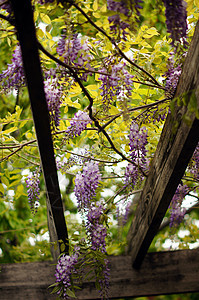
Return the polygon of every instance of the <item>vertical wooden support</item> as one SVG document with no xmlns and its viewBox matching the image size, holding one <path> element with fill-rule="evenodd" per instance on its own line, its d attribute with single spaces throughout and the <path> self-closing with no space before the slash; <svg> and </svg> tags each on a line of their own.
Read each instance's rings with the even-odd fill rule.
<svg viewBox="0 0 199 300">
<path fill-rule="evenodd" d="M 11 0 L 15 19 L 15 24 L 17 31 L 17 36 L 21 47 L 24 69 L 28 88 L 32 111 L 35 127 L 40 155 L 47 192 L 47 203 L 49 201 L 47 206 L 48 210 L 48 219 L 51 238 L 55 242 L 59 240 L 63 241 L 67 247 L 65 249 L 68 253 L 68 235 L 64 216 L 61 196 L 59 186 L 52 139 L 47 104 L 45 96 L 43 80 L 40 63 L 35 29 L 33 18 L 33 12 L 30 0 Z"/>
</svg>

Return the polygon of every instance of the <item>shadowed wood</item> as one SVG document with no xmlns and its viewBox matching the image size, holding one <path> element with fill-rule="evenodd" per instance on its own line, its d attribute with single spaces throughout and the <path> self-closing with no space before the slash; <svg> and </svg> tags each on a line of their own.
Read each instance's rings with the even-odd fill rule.
<svg viewBox="0 0 199 300">
<path fill-rule="evenodd" d="M 199 121 L 196 117 L 195 113 L 189 109 L 190 103 L 195 101 L 195 109 L 199 110 L 199 22 L 196 27 L 195 31 L 189 51 L 185 61 L 181 77 L 177 89 L 175 97 L 180 97 L 186 99 L 186 105 L 176 107 L 174 113 L 170 113 L 167 118 L 152 162 L 150 168 L 149 174 L 142 192 L 128 236 L 129 244 L 129 252 L 132 256 L 132 262 L 134 267 L 139 267 L 159 227 L 177 187 L 182 177 L 199 140 Z"/>
<path fill-rule="evenodd" d="M 45 182 L 47 191 L 47 198 L 48 220 L 51 241 L 57 242 L 57 240 L 61 240 L 66 243 L 66 253 L 68 249 L 68 235 L 64 216 L 61 196 L 59 186 L 57 172 L 51 135 L 49 116 L 44 90 L 44 86 L 39 57 L 35 29 L 33 19 L 33 12 L 30 0 L 19 0 L 17 1 L 11 0 L 12 5 L 14 12 L 15 20 L 17 31 L 17 36 L 20 43 L 22 53 L 23 63 L 28 88 L 32 111 L 34 121 L 38 144 Z M 54 252 L 54 258 L 59 254 Z"/>
<path fill-rule="evenodd" d="M 145 296 L 167 294 L 193 292 L 199 292 L 199 249 L 193 250 L 186 250 L 166 252 L 152 253 L 147 254 L 140 269 L 138 270 L 132 268 L 131 263 L 131 256 L 124 256 L 108 257 L 110 264 L 110 298 L 113 299 L 128 297 Z M 3 264 L 0 276 L 0 299 L 7 300 L 19 300 L 26 299 L 33 300 L 56 299 L 56 295 L 49 295 L 50 291 L 46 288 L 55 281 L 54 273 L 55 267 L 49 262 L 37 262 L 35 263 L 9 264 Z M 100 299 L 99 293 L 95 288 L 94 282 L 84 282 L 81 289 L 76 294 L 78 299 L 93 299 Z"/>
</svg>

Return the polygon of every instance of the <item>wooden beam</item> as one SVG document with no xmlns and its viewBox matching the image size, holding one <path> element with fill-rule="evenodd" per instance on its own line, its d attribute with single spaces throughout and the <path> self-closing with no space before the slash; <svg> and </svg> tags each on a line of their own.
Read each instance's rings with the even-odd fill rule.
<svg viewBox="0 0 199 300">
<path fill-rule="evenodd" d="M 32 8 L 30 0 L 11 0 L 15 18 L 15 23 L 17 31 L 17 37 L 20 43 L 22 53 L 23 63 L 28 88 L 32 111 L 40 155 L 47 192 L 47 200 L 51 203 L 47 203 L 49 229 L 52 242 L 53 241 L 62 240 L 66 245 L 66 253 L 68 250 L 68 235 L 64 216 L 61 196 L 59 186 L 56 166 L 50 126 L 49 115 L 45 96 L 43 80 L 40 63 L 37 44 Z"/>
<path fill-rule="evenodd" d="M 170 113 L 167 118 L 150 168 L 149 174 L 146 180 L 144 188 L 128 235 L 129 245 L 129 252 L 132 256 L 132 262 L 134 267 L 139 267 L 156 233 L 167 210 L 171 200 L 182 177 L 199 140 L 199 121 L 196 117 L 199 111 L 199 23 L 198 23 L 193 37 L 187 57 L 186 57 L 182 72 L 175 96 L 186 100 L 186 105 L 182 105 L 176 108 L 174 113 Z M 194 106 L 195 111 L 192 110 Z"/>
<path fill-rule="evenodd" d="M 136 270 L 131 267 L 131 256 L 122 256 L 108 257 L 110 264 L 110 299 L 130 297 L 135 297 L 193 292 L 199 292 L 199 249 L 193 250 L 186 250 L 166 252 L 152 253 L 147 254 L 140 269 Z M 35 263 L 1 264 L 0 283 L 0 299 L 11 300 L 27 299 L 32 300 L 57 299 L 55 295 L 50 295 L 50 291 L 46 288 L 55 281 L 54 272 L 55 267 L 49 262 L 35 262 Z M 76 293 L 78 300 L 101 299 L 99 293 L 95 288 L 94 282 L 85 281 L 81 289 Z"/>
</svg>

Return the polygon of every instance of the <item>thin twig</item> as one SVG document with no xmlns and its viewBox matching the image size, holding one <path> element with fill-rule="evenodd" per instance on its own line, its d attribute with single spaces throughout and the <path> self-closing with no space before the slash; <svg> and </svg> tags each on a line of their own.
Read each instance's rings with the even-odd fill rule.
<svg viewBox="0 0 199 300">
<path fill-rule="evenodd" d="M 137 166 L 134 162 L 127 157 L 120 151 L 116 148 L 112 140 L 108 134 L 99 123 L 97 119 L 93 116 L 92 109 L 94 100 L 93 99 L 90 95 L 86 88 L 84 86 L 77 73 L 71 67 L 55 57 L 51 54 L 38 42 L 38 48 L 45 54 L 50 58 L 52 59 L 61 65 L 67 68 L 69 68 L 68 69 L 72 76 L 74 78 L 81 88 L 83 93 L 85 94 L 89 101 L 90 102 L 88 107 L 87 108 L 89 112 L 89 116 L 90 118 L 98 129 L 100 133 L 101 131 L 108 141 L 112 149 L 118 154 L 122 157 L 122 159 L 127 161 L 136 166 Z M 142 169 L 141 171 L 145 177 L 146 175 L 145 173 Z"/>
<path fill-rule="evenodd" d="M 73 1 L 69 0 L 68 2 L 70 2 L 75 8 L 81 12 L 83 16 L 87 19 L 92 26 L 108 38 L 110 42 L 114 45 L 120 55 L 127 61 L 132 65 L 143 72 L 144 73 L 155 83 L 157 88 L 161 87 L 162 88 L 161 86 L 153 76 L 144 69 L 129 59 L 124 53 L 118 46 L 114 40 L 101 28 L 97 26 L 85 12 Z"/>
<path fill-rule="evenodd" d="M 161 103 L 165 102 L 171 99 L 166 98 L 161 100 L 160 100 L 153 103 L 140 106 L 133 108 L 128 109 L 126 112 L 131 112 L 145 108 L 147 108 L 158 105 Z M 110 120 L 105 124 L 101 127 L 104 128 L 106 127 L 111 123 L 117 118 L 121 116 L 124 112 L 120 112 L 122 113 L 119 113 L 116 115 Z"/>
</svg>

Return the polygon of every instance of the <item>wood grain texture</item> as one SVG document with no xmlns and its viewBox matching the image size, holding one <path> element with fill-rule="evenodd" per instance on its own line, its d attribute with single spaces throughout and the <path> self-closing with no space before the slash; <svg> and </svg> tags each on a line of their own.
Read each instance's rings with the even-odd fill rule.
<svg viewBox="0 0 199 300">
<path fill-rule="evenodd" d="M 114 299 L 128 297 L 145 296 L 167 294 L 193 292 L 199 292 L 199 249 L 187 250 L 166 252 L 152 253 L 147 254 L 140 269 L 138 270 L 132 268 L 131 263 L 131 256 L 124 256 L 108 257 L 110 264 L 110 299 Z M 11 264 L 3 264 L 0 276 L 0 299 L 5 300 L 22 300 L 26 299 L 33 300 L 57 299 L 55 295 L 50 295 L 50 291 L 46 288 L 55 281 L 54 273 L 55 267 L 51 262 L 37 262 L 35 263 Z M 100 299 L 99 293 L 95 288 L 94 282 L 85 282 L 82 284 L 82 289 L 76 293 L 78 299 L 86 300 L 93 299 Z"/>
<path fill-rule="evenodd" d="M 47 205 L 48 211 L 48 215 L 53 217 L 48 219 L 51 239 L 52 241 L 62 240 L 67 243 L 66 250 L 68 249 L 68 235 L 63 210 L 61 195 L 59 187 L 56 165 L 51 134 L 50 124 L 46 98 L 45 97 L 44 87 L 38 51 L 36 35 L 33 19 L 33 12 L 30 0 L 19 0 L 17 1 L 11 0 L 14 13 L 17 32 L 17 37 L 19 41 L 21 48 L 23 63 L 32 111 L 39 149 L 47 193 L 47 201 L 51 202 Z"/>
<path fill-rule="evenodd" d="M 132 256 L 132 263 L 135 268 L 139 267 L 159 227 L 177 187 L 182 177 L 199 140 L 199 121 L 196 117 L 195 112 L 189 111 L 188 104 L 176 108 L 174 113 L 169 114 L 166 120 L 153 160 L 151 164 L 149 173 L 144 186 L 128 236 L 129 244 L 129 252 Z M 197 109 L 199 109 L 199 22 L 196 27 L 193 39 L 187 56 L 184 64 L 182 73 L 175 96 L 178 97 L 182 95 L 186 96 L 187 103 L 191 102 L 194 96 L 197 101 Z M 189 118 L 189 124 L 184 120 L 185 116 Z"/>
</svg>

